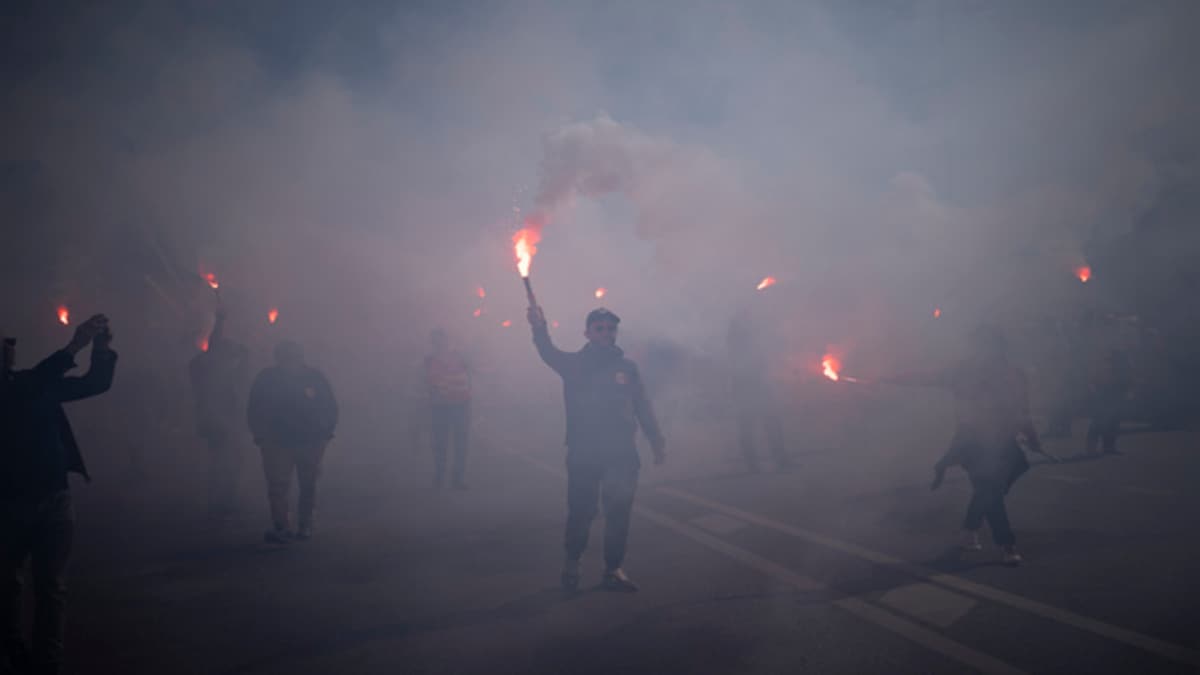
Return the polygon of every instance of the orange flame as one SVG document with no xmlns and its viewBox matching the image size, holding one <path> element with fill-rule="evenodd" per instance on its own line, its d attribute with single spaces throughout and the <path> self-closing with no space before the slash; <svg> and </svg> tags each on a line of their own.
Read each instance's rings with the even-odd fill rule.
<svg viewBox="0 0 1200 675">
<path fill-rule="evenodd" d="M 596 299 L 604 298 L 607 292 L 607 289 L 603 287 L 595 289 L 594 295 Z"/>
<path fill-rule="evenodd" d="M 822 363 L 822 370 L 824 376 L 833 381 L 838 381 L 840 378 L 838 371 L 840 368 L 840 361 L 830 354 L 826 354 L 823 358 Z"/>
<path fill-rule="evenodd" d="M 486 297 L 485 289 L 481 286 L 476 288 L 476 293 L 479 298 L 482 299 Z"/>
<path fill-rule="evenodd" d="M 219 283 L 214 273 L 209 272 L 202 275 L 204 279 L 213 290 L 219 289 Z"/>
<path fill-rule="evenodd" d="M 1090 280 L 1092 273 L 1090 266 L 1084 265 L 1076 269 L 1076 276 L 1082 283 L 1086 283 Z"/>
<path fill-rule="evenodd" d="M 274 324 L 278 320 L 279 310 L 276 308 L 271 308 L 269 311 L 267 316 L 269 323 Z"/>
<path fill-rule="evenodd" d="M 59 322 L 64 325 L 69 325 L 70 321 L 69 309 L 65 305 L 57 307 L 57 317 Z"/>
<path fill-rule="evenodd" d="M 482 308 L 478 308 L 473 311 L 473 316 L 477 318 L 481 316 L 482 314 Z"/>
<path fill-rule="evenodd" d="M 202 336 L 197 339 L 196 345 L 199 350 L 206 353 L 209 349 L 209 344 L 207 336 Z"/>
<path fill-rule="evenodd" d="M 934 318 L 940 318 L 942 312 L 940 308 L 941 307 L 935 307 L 933 314 Z"/>
<path fill-rule="evenodd" d="M 521 277 L 528 278 L 532 259 L 537 252 L 536 244 L 540 241 L 540 232 L 536 229 L 527 227 L 520 230 L 513 235 L 514 251 L 516 256 L 518 269 Z"/>
<path fill-rule="evenodd" d="M 767 276 L 757 285 L 756 289 L 761 291 L 772 286 L 777 283 L 777 279 L 771 276 Z"/>
<path fill-rule="evenodd" d="M 506 327 L 511 327 L 513 321 L 509 320 L 505 320 L 499 324 L 503 327 L 508 328 Z"/>
</svg>

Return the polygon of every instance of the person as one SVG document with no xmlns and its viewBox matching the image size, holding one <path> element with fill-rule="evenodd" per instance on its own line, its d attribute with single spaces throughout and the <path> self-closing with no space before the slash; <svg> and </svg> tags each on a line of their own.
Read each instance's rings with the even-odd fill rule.
<svg viewBox="0 0 1200 675">
<path fill-rule="evenodd" d="M 226 517 L 234 508 L 238 483 L 244 456 L 237 417 L 244 404 L 247 375 L 247 351 L 245 347 L 224 336 L 226 312 L 218 308 L 213 328 L 208 339 L 208 349 L 197 354 L 189 363 L 189 376 L 194 402 L 196 433 L 206 443 L 209 454 L 208 481 L 209 515 L 218 518 Z"/>
<path fill-rule="evenodd" d="M 1125 351 L 1119 349 L 1111 351 L 1091 386 L 1090 410 L 1091 414 L 1091 421 L 1087 432 L 1085 450 L 1089 454 L 1098 454 L 1101 450 L 1106 454 L 1118 454 L 1117 441 L 1121 424 L 1121 417 L 1133 387 L 1132 367 Z"/>
<path fill-rule="evenodd" d="M 0 562 L 4 565 L 0 578 L 4 617 L 4 634 L 0 643 L 0 672 L 58 673 L 63 659 L 66 597 L 65 572 L 74 537 L 75 521 L 67 474 L 76 473 L 91 480 L 62 404 L 103 394 L 112 386 L 117 355 L 110 347 L 112 338 L 105 315 L 95 315 L 79 326 L 69 344 L 29 370 L 14 371 L 16 339 L 0 331 L 4 348 L 0 406 L 2 410 L 3 449 L 0 453 Z M 28 648 L 21 635 L 23 568 L 29 559 L 35 602 L 32 641 Z M 81 377 L 65 376 L 75 365 L 74 357 L 91 342 L 91 368 Z"/>
<path fill-rule="evenodd" d="M 448 444 L 453 437 L 454 451 L 451 485 L 457 489 L 466 489 L 465 476 L 465 463 L 468 450 L 468 432 L 470 421 L 471 383 L 471 368 L 461 353 L 451 347 L 449 339 L 444 330 L 438 329 L 431 333 L 432 352 L 425 360 L 424 367 L 432 424 L 432 446 L 435 462 L 434 487 L 443 487 L 447 458 Z"/>
<path fill-rule="evenodd" d="M 941 371 L 900 375 L 882 379 L 891 384 L 937 386 L 949 389 L 954 396 L 956 427 L 948 450 L 935 465 L 935 475 L 931 488 L 937 490 L 948 468 L 959 465 L 967 472 L 973 492 L 963 523 L 963 550 L 982 551 L 978 533 L 984 521 L 988 522 L 994 543 L 1003 550 L 1003 563 L 1012 566 L 1021 564 L 1022 558 L 1016 549 L 1016 539 L 1008 517 L 1005 498 L 1012 485 L 1030 466 L 1019 443 L 1021 438 L 1036 452 L 1042 452 L 1039 438 L 1030 416 L 1027 383 L 1024 373 L 1008 360 L 1006 342 L 998 327 L 986 324 L 976 328 L 969 337 L 969 355 L 963 362 Z"/>
<path fill-rule="evenodd" d="M 274 349 L 275 365 L 266 368 L 258 374 L 251 388 L 247 409 L 247 421 L 255 443 L 261 451 L 272 525 L 263 536 L 266 543 L 285 544 L 293 539 L 308 540 L 313 534 L 317 484 L 325 451 L 335 432 L 339 413 L 337 402 L 329 382 L 320 371 L 306 364 L 302 347 L 292 340 L 282 340 Z M 289 493 L 293 471 L 297 474 L 299 486 L 297 531 L 292 532 L 289 510 Z"/>
<path fill-rule="evenodd" d="M 560 350 L 552 342 L 541 306 L 530 306 L 527 317 L 532 328 L 533 340 L 540 358 L 562 378 L 566 416 L 567 519 L 564 536 L 565 559 L 561 577 L 562 588 L 571 592 L 579 587 L 581 558 L 586 548 L 590 528 L 602 499 L 605 512 L 603 589 L 634 593 L 638 588 L 622 569 L 640 465 L 635 438 L 639 425 L 651 443 L 656 466 L 664 462 L 666 445 L 637 367 L 616 344 L 619 317 L 605 308 L 595 309 L 586 316 L 584 335 L 588 342 L 577 353 Z"/>
<path fill-rule="evenodd" d="M 770 378 L 770 366 L 761 335 L 756 330 L 749 312 L 742 308 L 730 322 L 727 335 L 733 404 L 736 410 L 739 446 L 748 469 L 755 474 L 760 470 L 755 445 L 755 437 L 760 429 L 764 432 L 777 472 L 789 471 L 792 465 L 785 450 L 783 426 L 778 395 Z"/>
</svg>

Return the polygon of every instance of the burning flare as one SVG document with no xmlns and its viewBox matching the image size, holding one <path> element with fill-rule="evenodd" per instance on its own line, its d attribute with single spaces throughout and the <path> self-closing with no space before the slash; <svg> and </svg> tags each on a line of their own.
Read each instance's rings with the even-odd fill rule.
<svg viewBox="0 0 1200 675">
<path fill-rule="evenodd" d="M 1084 265 L 1076 269 L 1076 276 L 1082 283 L 1086 283 L 1090 280 L 1092 273 L 1090 266 Z"/>
<path fill-rule="evenodd" d="M 511 327 L 513 321 L 509 320 L 503 320 L 500 325 L 503 327 L 508 328 L 506 327 Z"/>
<path fill-rule="evenodd" d="M 940 318 L 942 312 L 940 308 L 941 307 L 935 307 L 933 314 L 934 318 Z"/>
<path fill-rule="evenodd" d="M 473 316 L 477 318 L 481 316 L 483 312 L 482 308 L 478 308 L 473 311 Z"/>
<path fill-rule="evenodd" d="M 520 230 L 513 235 L 514 250 L 517 261 L 518 270 L 522 278 L 528 278 L 533 257 L 537 252 L 536 244 L 540 241 L 540 232 L 533 228 L 527 227 Z"/>
<path fill-rule="evenodd" d="M 280 311 L 276 308 L 271 308 L 268 313 L 267 317 L 270 324 L 276 323 Z"/>
<path fill-rule="evenodd" d="M 604 298 L 607 292 L 607 289 L 603 287 L 595 289 L 594 295 L 596 299 Z"/>
<path fill-rule="evenodd" d="M 197 339 L 196 345 L 199 350 L 206 353 L 209 349 L 209 344 L 207 336 L 202 336 Z"/>
<path fill-rule="evenodd" d="M 756 289 L 761 291 L 772 286 L 777 283 L 777 279 L 771 276 L 767 276 L 757 285 Z"/>
<path fill-rule="evenodd" d="M 476 293 L 479 298 L 482 299 L 486 297 L 485 289 L 481 286 L 476 288 Z"/>
<path fill-rule="evenodd" d="M 840 377 L 838 372 L 840 368 L 840 362 L 832 354 L 827 354 L 823 357 L 822 366 L 823 375 L 832 381 L 838 381 Z"/>
<path fill-rule="evenodd" d="M 57 309 L 57 317 L 59 322 L 64 325 L 69 325 L 70 321 L 70 317 L 69 310 L 66 306 L 59 306 Z"/>
<path fill-rule="evenodd" d="M 214 273 L 210 272 L 202 275 L 204 279 L 213 290 L 219 290 L 219 283 Z"/>
</svg>

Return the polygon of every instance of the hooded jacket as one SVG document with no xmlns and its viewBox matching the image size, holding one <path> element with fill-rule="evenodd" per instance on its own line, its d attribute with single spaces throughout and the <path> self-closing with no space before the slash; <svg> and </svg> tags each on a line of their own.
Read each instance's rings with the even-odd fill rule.
<svg viewBox="0 0 1200 675">
<path fill-rule="evenodd" d="M 251 389 L 247 410 L 248 425 L 257 445 L 270 444 L 295 447 L 328 442 L 332 437 L 338 421 L 339 411 L 331 386 L 319 370 L 306 366 L 294 371 L 276 366 L 264 368 L 257 377 Z"/>
<path fill-rule="evenodd" d="M 534 326 L 533 341 L 542 360 L 562 377 L 566 415 L 566 444 L 568 448 L 568 461 L 595 462 L 629 462 L 639 464 L 635 439 L 639 425 L 652 444 L 662 444 L 663 437 L 636 365 L 619 347 L 599 347 L 590 343 L 577 352 L 567 352 L 559 349 L 553 344 L 546 326 Z"/>
</svg>

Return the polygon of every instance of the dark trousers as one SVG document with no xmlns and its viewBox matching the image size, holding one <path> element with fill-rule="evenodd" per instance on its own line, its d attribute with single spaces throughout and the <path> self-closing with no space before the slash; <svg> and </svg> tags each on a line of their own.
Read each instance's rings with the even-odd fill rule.
<svg viewBox="0 0 1200 675">
<path fill-rule="evenodd" d="M 1121 423 L 1119 414 L 1114 412 L 1103 412 L 1093 417 L 1087 431 L 1086 448 L 1088 452 L 1095 452 L 1098 448 L 1102 448 L 1104 452 L 1115 452 Z"/>
<path fill-rule="evenodd" d="M 244 457 L 241 447 L 227 434 L 210 435 L 205 439 L 209 453 L 209 460 L 207 481 L 210 512 L 215 513 L 228 512 L 234 508 L 239 479 Z"/>
<path fill-rule="evenodd" d="M 290 530 L 289 497 L 292 473 L 296 473 L 299 485 L 298 516 L 300 528 L 313 526 L 316 501 L 316 484 L 319 477 L 327 442 L 321 441 L 296 446 L 268 443 L 264 443 L 261 447 L 271 517 L 275 529 Z"/>
<path fill-rule="evenodd" d="M 6 672 L 5 667 L 17 667 L 31 664 L 41 672 L 56 672 L 63 658 L 66 596 L 65 573 L 72 545 L 75 521 L 70 492 L 62 490 L 38 500 L 0 503 L 0 561 L 4 566 L 0 574 L 0 593 L 4 614 L 4 633 L 0 648 L 0 672 Z M 22 596 L 25 562 L 31 560 L 31 573 L 35 602 L 32 650 L 28 651 L 22 638 Z"/>
<path fill-rule="evenodd" d="M 737 422 L 740 448 L 748 467 L 755 471 L 758 467 L 755 439 L 757 428 L 760 427 L 765 430 L 769 451 L 777 466 L 786 466 L 788 462 L 784 447 L 784 440 L 782 420 L 779 415 L 774 413 L 743 409 L 738 412 Z"/>
<path fill-rule="evenodd" d="M 568 511 L 564 540 L 565 551 L 568 558 L 578 560 L 586 549 L 591 525 L 602 500 L 605 516 L 604 556 L 607 569 L 612 570 L 620 567 L 624 559 L 639 470 L 636 464 L 608 464 L 567 462 L 568 482 L 567 489 Z"/>
<path fill-rule="evenodd" d="M 432 409 L 432 440 L 435 465 L 435 480 L 439 485 L 443 482 L 446 468 L 448 447 L 452 437 L 454 448 L 452 475 L 452 482 L 459 485 L 463 482 L 465 474 L 465 463 L 468 450 L 469 404 L 433 404 Z"/>
<path fill-rule="evenodd" d="M 984 520 L 988 522 L 994 542 L 999 546 L 1007 546 L 1015 544 L 1015 536 L 1011 528 L 1004 499 L 1007 490 L 1004 481 L 976 476 L 970 476 L 973 492 L 962 527 L 973 532 L 979 530 Z"/>
</svg>

